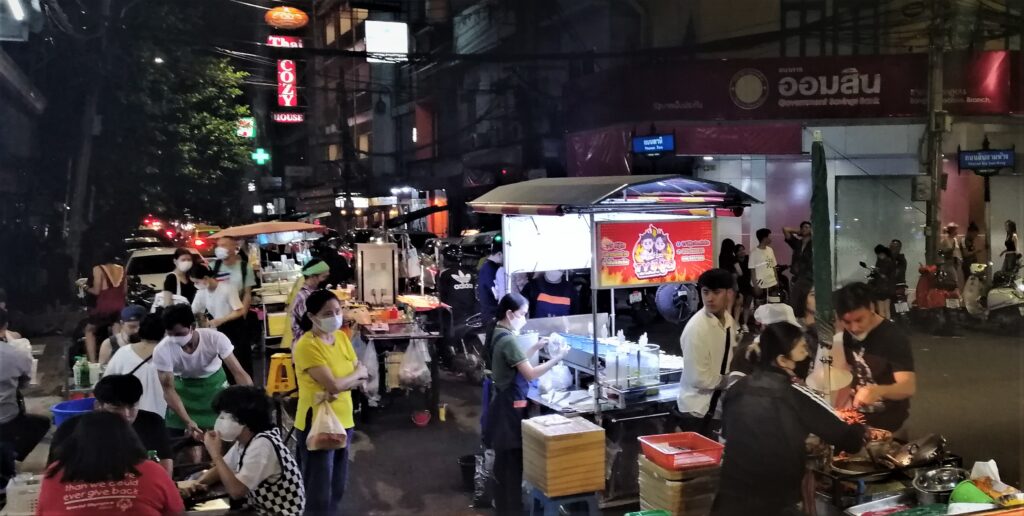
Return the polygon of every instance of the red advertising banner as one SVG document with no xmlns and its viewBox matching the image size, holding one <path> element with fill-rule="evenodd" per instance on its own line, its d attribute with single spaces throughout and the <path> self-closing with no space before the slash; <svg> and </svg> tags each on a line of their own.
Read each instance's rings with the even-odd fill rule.
<svg viewBox="0 0 1024 516">
<path fill-rule="evenodd" d="M 298 103 L 296 84 L 296 65 L 294 60 L 281 59 L 277 63 L 278 97 L 278 105 L 284 107 L 296 107 Z"/>
<path fill-rule="evenodd" d="M 302 38 L 297 36 L 272 35 L 268 35 L 266 44 L 271 47 L 280 48 L 303 48 L 304 46 Z"/>
<path fill-rule="evenodd" d="M 927 99 L 927 54 L 888 55 L 718 60 L 700 60 L 642 66 L 626 66 L 585 76 L 567 87 L 569 130 L 599 127 L 612 123 L 657 120 L 764 120 L 904 117 L 925 115 Z M 957 115 L 986 115 L 1007 113 L 1016 108 L 1011 87 L 1011 53 L 1004 50 L 971 54 L 946 54 L 944 82 L 946 109 Z"/>
<path fill-rule="evenodd" d="M 602 222 L 598 224 L 597 235 L 598 241 L 596 263 L 598 288 L 613 288 L 689 282 L 695 282 L 702 273 L 715 267 L 714 238 L 714 221 L 710 219 L 690 220 L 616 222 Z"/>
<path fill-rule="evenodd" d="M 277 123 L 301 123 L 305 121 L 304 113 L 292 112 L 272 112 L 272 120 Z"/>
</svg>

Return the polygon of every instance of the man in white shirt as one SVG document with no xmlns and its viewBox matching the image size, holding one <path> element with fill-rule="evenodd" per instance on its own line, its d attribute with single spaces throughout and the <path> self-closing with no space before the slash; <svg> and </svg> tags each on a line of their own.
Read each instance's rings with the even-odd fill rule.
<svg viewBox="0 0 1024 516">
<path fill-rule="evenodd" d="M 154 350 L 152 362 L 159 376 L 165 399 L 170 409 L 167 414 L 167 425 L 169 429 L 188 434 L 201 441 L 203 436 L 202 430 L 212 429 L 217 416 L 212 407 L 212 402 L 216 395 L 227 386 L 226 367 L 233 375 L 239 385 L 252 385 L 252 379 L 244 370 L 233 353 L 234 349 L 229 339 L 217 330 L 205 328 L 197 329 L 195 317 L 191 308 L 185 305 L 175 305 L 164 310 L 163 319 L 166 336 Z"/>
<path fill-rule="evenodd" d="M 154 413 L 164 418 L 167 411 L 167 405 L 160 382 L 158 374 L 152 363 L 152 355 L 157 345 L 164 337 L 163 321 L 158 314 L 147 314 L 141 321 L 139 332 L 140 342 L 129 345 L 123 346 L 116 351 L 104 371 L 104 376 L 115 375 L 133 375 L 138 378 L 143 387 L 143 392 L 138 404 L 138 409 Z"/>
<path fill-rule="evenodd" d="M 721 421 L 721 407 L 720 398 L 728 382 L 727 369 L 731 360 L 736 337 L 735 323 L 729 312 L 734 299 L 735 280 L 732 273 L 723 269 L 712 269 L 701 275 L 697 282 L 705 307 L 692 317 L 684 328 L 680 341 L 684 362 L 677 405 L 681 416 L 679 424 L 683 431 L 694 431 L 711 438 Z"/>
<path fill-rule="evenodd" d="M 776 269 L 778 263 L 771 245 L 772 241 L 770 228 L 761 228 L 755 234 L 759 244 L 750 252 L 749 267 L 753 272 L 753 287 L 756 299 L 764 301 L 766 295 L 770 298 L 768 302 L 779 302 L 774 292 L 778 284 Z"/>
<path fill-rule="evenodd" d="M 244 317 L 244 306 L 238 292 L 229 281 L 219 281 L 208 268 L 199 265 L 192 268 L 189 275 L 198 290 L 192 303 L 192 311 L 201 321 L 208 312 L 211 318 L 205 323 L 207 328 L 219 328 L 227 325 Z M 221 330 L 231 338 L 230 332 Z M 233 339 L 232 345 L 237 345 Z"/>
</svg>

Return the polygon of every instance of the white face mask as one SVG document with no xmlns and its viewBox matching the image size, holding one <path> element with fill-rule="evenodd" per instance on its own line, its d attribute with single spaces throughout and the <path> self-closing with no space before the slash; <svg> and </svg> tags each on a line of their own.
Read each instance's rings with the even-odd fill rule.
<svg viewBox="0 0 1024 516">
<path fill-rule="evenodd" d="M 557 283 L 561 282 L 562 278 L 562 273 L 559 271 L 548 271 L 544 273 L 545 280 L 549 283 Z"/>
<path fill-rule="evenodd" d="M 343 315 L 336 315 L 334 316 L 330 316 L 317 319 L 318 326 L 321 331 L 327 334 L 332 334 L 340 329 L 343 323 Z"/>
<path fill-rule="evenodd" d="M 236 441 L 245 426 L 238 422 L 229 413 L 221 412 L 215 422 L 214 429 L 222 440 L 229 442 Z"/>
<path fill-rule="evenodd" d="M 190 331 L 187 335 L 181 336 L 167 336 L 166 339 L 170 342 L 176 344 L 181 347 L 185 347 L 191 342 L 192 338 L 192 332 Z"/>
<path fill-rule="evenodd" d="M 230 253 L 227 248 L 221 247 L 217 247 L 215 250 L 215 255 L 218 259 L 223 260 L 229 257 Z"/>
<path fill-rule="evenodd" d="M 193 265 L 192 261 L 188 260 L 184 260 L 176 262 L 176 266 L 178 271 L 183 272 L 187 272 L 191 269 Z"/>
<path fill-rule="evenodd" d="M 510 320 L 511 327 L 514 331 L 519 332 L 525 325 L 527 321 L 526 316 L 513 316 Z"/>
</svg>

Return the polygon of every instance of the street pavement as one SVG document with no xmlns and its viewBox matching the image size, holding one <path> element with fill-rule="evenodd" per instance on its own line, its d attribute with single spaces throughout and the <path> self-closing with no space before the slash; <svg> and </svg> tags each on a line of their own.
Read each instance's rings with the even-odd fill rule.
<svg viewBox="0 0 1024 516">
<path fill-rule="evenodd" d="M 958 338 L 911 335 L 918 375 L 918 393 L 913 399 L 909 427 L 912 437 L 934 432 L 947 437 L 950 451 L 962 455 L 968 468 L 976 460 L 996 459 L 1005 482 L 1022 485 L 1024 433 L 1024 339 L 1019 335 L 968 334 Z M 447 422 L 435 421 L 425 428 L 416 427 L 410 420 L 411 403 L 403 395 L 393 399 L 390 406 L 373 412 L 369 421 L 357 421 L 357 432 L 352 447 L 352 462 L 345 504 L 352 514 L 383 515 L 431 514 L 456 515 L 490 514 L 486 511 L 469 509 L 471 493 L 462 490 L 458 457 L 476 452 L 479 447 L 480 388 L 459 378 L 442 374 L 442 402 L 448 403 Z M 29 390 L 27 403 L 30 411 L 45 414 L 59 398 L 54 396 L 62 378 L 59 353 L 65 337 L 46 337 L 32 342 L 49 344 L 40 365 L 42 384 Z M 46 440 L 22 467 L 31 471 L 41 471 L 48 447 Z"/>
</svg>

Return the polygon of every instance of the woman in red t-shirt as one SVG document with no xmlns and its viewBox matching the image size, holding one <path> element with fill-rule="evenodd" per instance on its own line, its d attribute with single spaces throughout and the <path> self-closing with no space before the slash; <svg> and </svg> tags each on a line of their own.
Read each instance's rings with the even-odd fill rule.
<svg viewBox="0 0 1024 516">
<path fill-rule="evenodd" d="M 160 464 L 147 460 L 147 453 L 132 428 L 122 416 L 112 413 L 96 411 L 79 416 L 78 424 L 68 440 L 56 453 L 55 461 L 43 480 L 36 514 L 40 516 L 63 515 L 84 516 L 118 514 L 137 516 L 158 516 L 183 514 L 184 508 L 183 501 L 174 483 Z"/>
</svg>

